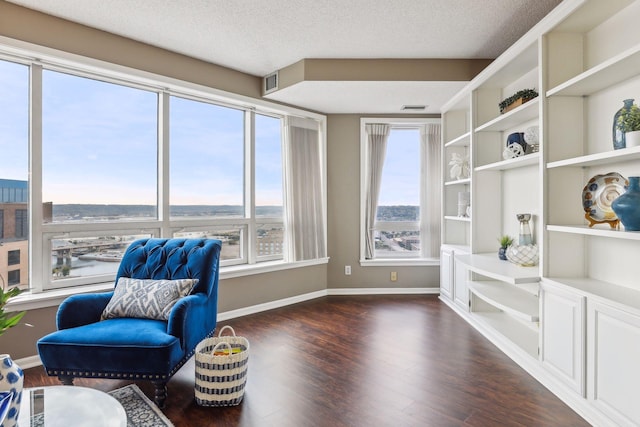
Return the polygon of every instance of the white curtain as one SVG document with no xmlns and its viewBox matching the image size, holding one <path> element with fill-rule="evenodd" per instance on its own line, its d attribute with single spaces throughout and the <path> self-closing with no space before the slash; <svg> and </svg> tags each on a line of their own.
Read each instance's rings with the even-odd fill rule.
<svg viewBox="0 0 640 427">
<path fill-rule="evenodd" d="M 425 129 L 422 137 L 425 148 L 423 151 L 426 157 L 423 162 L 427 169 L 426 190 L 427 203 L 426 204 L 426 224 L 423 228 L 424 235 L 423 240 L 427 242 L 425 254 L 426 257 L 439 257 L 441 234 L 441 151 L 441 124 L 428 124 Z"/>
<path fill-rule="evenodd" d="M 325 230 L 325 203 L 323 187 L 322 159 L 319 126 L 316 120 L 288 117 L 287 136 L 285 144 L 285 189 L 286 217 L 290 258 L 295 261 L 322 258 L 326 257 Z"/>
<path fill-rule="evenodd" d="M 387 142 L 389 134 L 389 125 L 385 124 L 366 124 L 365 128 L 367 135 L 367 149 L 365 162 L 368 166 L 367 175 L 365 179 L 365 231 L 366 229 L 365 259 L 372 259 L 374 254 L 375 247 L 374 236 L 374 230 L 375 218 L 378 202 L 382 172 L 386 152 Z"/>
</svg>

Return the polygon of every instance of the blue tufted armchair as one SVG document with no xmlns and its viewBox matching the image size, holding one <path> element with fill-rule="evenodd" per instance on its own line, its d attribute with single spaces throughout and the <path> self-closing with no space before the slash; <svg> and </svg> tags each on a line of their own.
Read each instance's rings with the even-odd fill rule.
<svg viewBox="0 0 640 427">
<path fill-rule="evenodd" d="M 63 384 L 72 385 L 74 377 L 89 377 L 119 379 L 150 380 L 155 386 L 155 403 L 163 408 L 167 393 L 167 383 L 171 377 L 193 354 L 196 346 L 202 339 L 212 335 L 216 326 L 217 312 L 217 294 L 221 241 L 211 239 L 141 239 L 132 243 L 125 252 L 117 273 L 114 291 L 103 293 L 74 295 L 64 300 L 57 312 L 57 331 L 41 338 L 37 344 L 40 357 L 48 375 L 58 376 Z M 177 299 L 172 308 L 166 310 L 166 319 L 135 317 L 114 317 L 104 319 L 104 313 L 114 294 L 123 283 L 136 282 L 144 286 L 153 280 L 134 280 L 130 279 L 148 279 L 195 283 L 188 295 Z M 198 279 L 189 281 L 176 279 Z M 145 312 L 150 307 L 142 307 Z"/>
</svg>

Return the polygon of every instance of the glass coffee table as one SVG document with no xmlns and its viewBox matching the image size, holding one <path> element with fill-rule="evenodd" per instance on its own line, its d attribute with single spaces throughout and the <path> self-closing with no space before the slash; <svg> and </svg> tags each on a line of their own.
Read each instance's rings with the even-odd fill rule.
<svg viewBox="0 0 640 427">
<path fill-rule="evenodd" d="M 49 386 L 37 388 L 27 388 L 23 390 L 18 422 L 19 427 L 127 427 L 127 417 L 124 409 L 118 401 L 108 394 L 94 389 L 76 386 Z"/>
</svg>

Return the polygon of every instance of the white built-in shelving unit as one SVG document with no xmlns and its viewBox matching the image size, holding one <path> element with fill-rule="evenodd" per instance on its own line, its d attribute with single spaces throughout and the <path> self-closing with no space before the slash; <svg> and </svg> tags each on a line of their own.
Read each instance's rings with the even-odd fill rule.
<svg viewBox="0 0 640 427">
<path fill-rule="evenodd" d="M 640 147 L 613 150 L 612 119 L 624 99 L 634 98 L 640 105 L 640 32 L 633 30 L 640 21 L 640 0 L 566 0 L 461 90 L 442 110 L 443 134 L 443 202 L 441 299 L 592 424 L 602 426 L 640 426 L 640 406 L 632 396 L 639 395 L 640 380 L 640 233 L 611 228 L 606 223 L 589 227 L 582 206 L 582 190 L 591 177 L 616 171 L 626 177 L 640 175 Z M 498 237 L 505 234 L 518 238 L 517 213 L 531 213 L 534 238 L 540 249 L 539 266 L 522 267 L 497 259 Z M 502 154 L 508 134 L 525 131 L 530 126 L 539 126 L 540 151 L 504 161 Z M 448 162 L 453 152 L 470 155 L 470 177 L 453 182 L 449 176 Z M 540 96 L 502 115 L 497 104 L 521 89 L 535 88 Z M 471 217 L 456 217 L 458 191 L 471 192 Z"/>
</svg>

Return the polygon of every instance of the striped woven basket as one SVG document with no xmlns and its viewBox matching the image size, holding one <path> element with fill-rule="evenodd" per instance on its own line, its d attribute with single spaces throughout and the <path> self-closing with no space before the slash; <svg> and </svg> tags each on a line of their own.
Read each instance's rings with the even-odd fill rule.
<svg viewBox="0 0 640 427">
<path fill-rule="evenodd" d="M 236 406 L 242 401 L 247 377 L 249 350 L 249 341 L 243 337 L 236 336 L 232 327 L 226 326 L 219 331 L 218 337 L 206 338 L 197 345 L 195 356 L 195 397 L 197 404 L 204 406 Z M 226 329 L 230 329 L 234 336 L 221 336 Z"/>
</svg>

